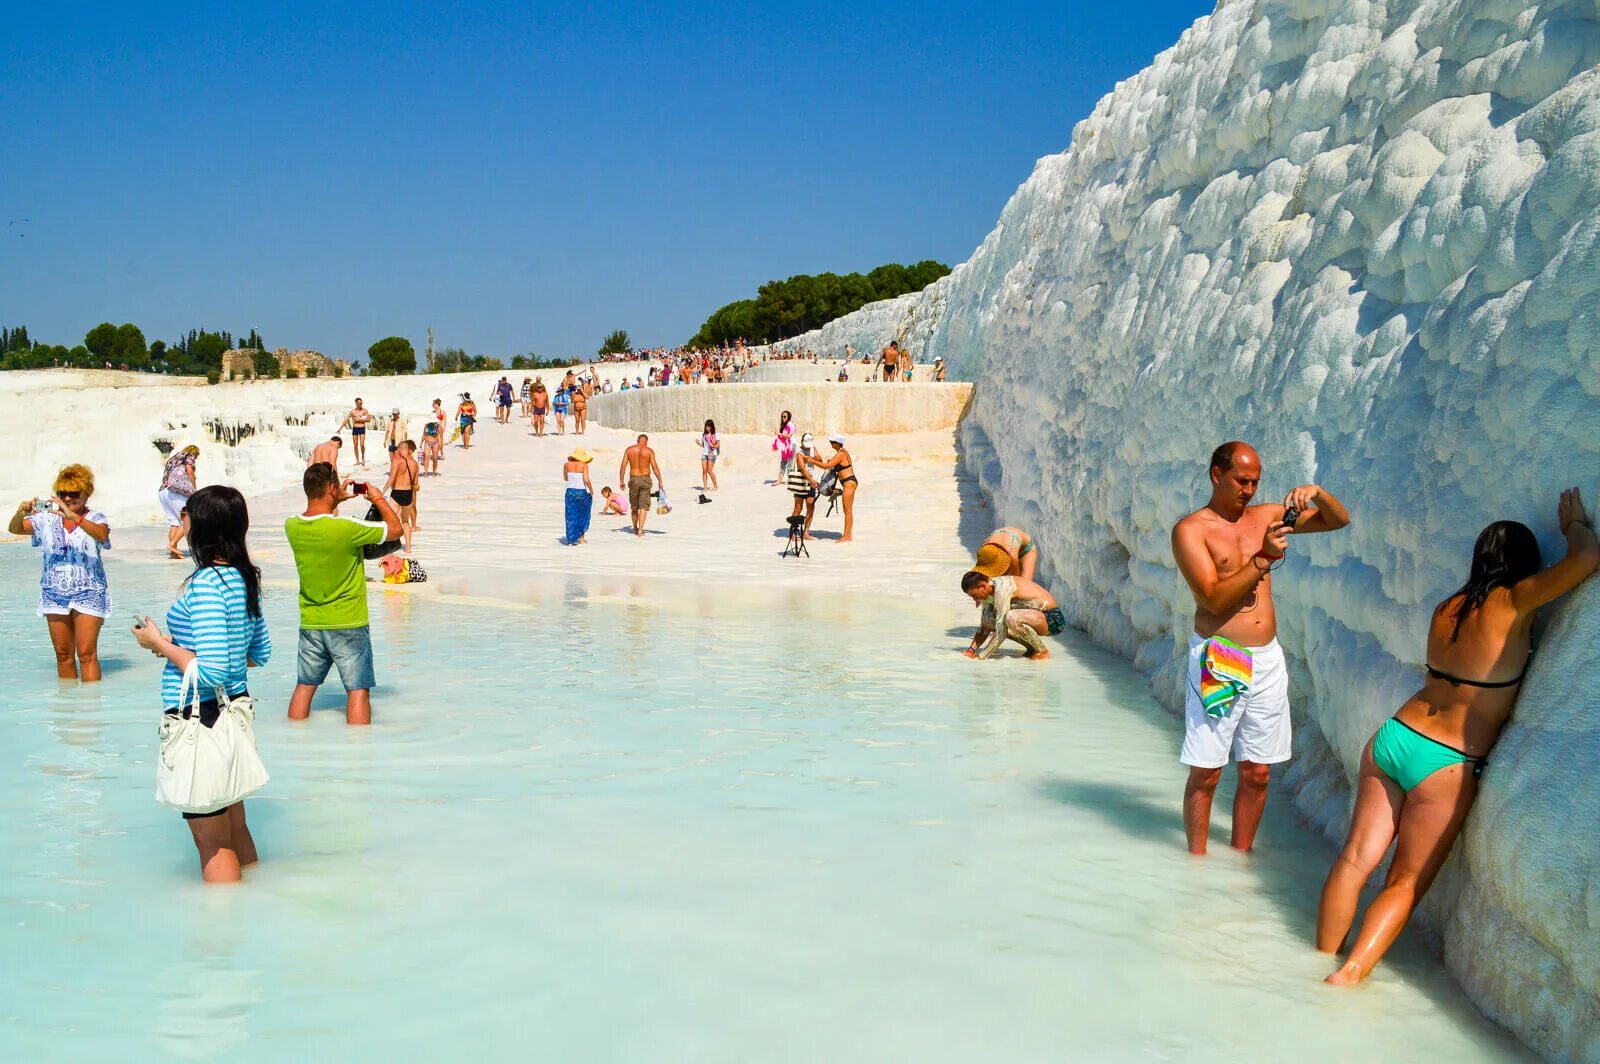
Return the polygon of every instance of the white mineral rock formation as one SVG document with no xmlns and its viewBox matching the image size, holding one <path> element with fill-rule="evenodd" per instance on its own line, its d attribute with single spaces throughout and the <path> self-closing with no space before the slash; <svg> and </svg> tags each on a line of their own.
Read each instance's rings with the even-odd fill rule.
<svg viewBox="0 0 1600 1064">
<path fill-rule="evenodd" d="M 782 347 L 877 349 L 910 321 L 919 360 L 939 355 L 979 389 L 963 434 L 966 463 L 991 493 L 1004 520 L 1032 528 L 1063 606 L 1097 640 L 1131 657 L 1175 707 L 1191 602 L 1169 556 L 1169 526 L 1206 495 L 1205 458 L 1215 444 L 1235 436 L 1256 442 L 1267 461 L 1266 494 L 1306 482 L 1324 483 L 1350 503 L 1355 525 L 1339 535 L 1301 539 L 1277 584 L 1283 643 L 1293 659 L 1298 754 L 1287 776 L 1303 813 L 1330 832 L 1342 831 L 1359 754 L 1368 735 L 1419 683 L 1428 608 L 1464 578 L 1475 533 L 1493 518 L 1519 518 L 1539 531 L 1548 561 L 1563 550 L 1553 522 L 1558 489 L 1576 483 L 1600 500 L 1600 4 L 1581 2 L 1225 0 L 1144 71 L 1116 87 L 1075 130 L 1068 150 L 1041 161 L 971 259 L 924 293 L 874 305 Z M 1483 1008 L 1551 1058 L 1600 1061 L 1600 745 L 1599 580 L 1555 609 L 1512 724 L 1501 740 L 1465 836 L 1427 907 L 1450 969 Z"/>
</svg>

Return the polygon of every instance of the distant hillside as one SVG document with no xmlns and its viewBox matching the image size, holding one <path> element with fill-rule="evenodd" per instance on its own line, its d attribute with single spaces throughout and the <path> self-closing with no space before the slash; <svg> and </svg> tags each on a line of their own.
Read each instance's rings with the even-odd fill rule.
<svg viewBox="0 0 1600 1064">
<path fill-rule="evenodd" d="M 688 346 L 710 347 L 742 338 L 751 343 L 767 343 L 808 332 L 871 303 L 921 290 L 951 272 L 949 265 L 926 259 L 910 267 L 895 263 L 882 265 L 867 273 L 796 275 L 782 281 L 770 281 L 760 287 L 756 297 L 727 304 L 710 315 Z"/>
</svg>

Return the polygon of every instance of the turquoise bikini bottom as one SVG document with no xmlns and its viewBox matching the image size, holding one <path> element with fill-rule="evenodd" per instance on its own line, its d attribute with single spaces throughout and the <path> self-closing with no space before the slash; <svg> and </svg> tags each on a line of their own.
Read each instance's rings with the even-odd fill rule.
<svg viewBox="0 0 1600 1064">
<path fill-rule="evenodd" d="M 1372 754 L 1375 765 L 1408 792 L 1437 771 L 1455 764 L 1474 763 L 1473 776 L 1480 777 L 1488 759 L 1475 757 L 1426 736 L 1393 717 L 1381 724 L 1372 741 Z"/>
</svg>

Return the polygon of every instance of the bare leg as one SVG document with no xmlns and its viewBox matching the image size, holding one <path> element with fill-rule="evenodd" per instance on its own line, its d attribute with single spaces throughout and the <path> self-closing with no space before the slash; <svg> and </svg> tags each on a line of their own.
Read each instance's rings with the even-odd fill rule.
<svg viewBox="0 0 1600 1064">
<path fill-rule="evenodd" d="M 1369 907 L 1346 962 L 1325 981 L 1337 985 L 1357 984 L 1374 969 L 1403 929 L 1418 901 L 1426 892 L 1447 857 L 1469 811 L 1478 786 L 1467 764 L 1457 764 L 1438 770 L 1415 786 L 1406 796 L 1400 815 L 1396 851 L 1384 887 Z"/>
<path fill-rule="evenodd" d="M 187 820 L 198 852 L 203 880 L 208 883 L 237 883 L 241 877 L 239 856 L 235 849 L 232 834 L 231 811 L 220 815 Z"/>
<path fill-rule="evenodd" d="M 78 679 L 76 662 L 74 634 L 71 617 L 67 615 L 52 615 L 45 615 L 49 634 L 55 656 L 59 679 Z"/>
<path fill-rule="evenodd" d="M 1048 660 L 1049 653 L 1040 636 L 1048 630 L 1048 622 L 1041 611 L 1028 609 L 1013 609 L 1008 611 L 1004 619 L 1004 629 L 1008 637 L 1021 643 L 1027 650 L 1027 657 L 1037 661 Z"/>
<path fill-rule="evenodd" d="M 292 720 L 303 720 L 308 719 L 312 700 L 317 690 L 317 685 L 297 684 L 292 694 L 291 700 L 288 711 L 288 718 Z"/>
<path fill-rule="evenodd" d="M 255 844 L 247 826 L 243 800 L 229 807 L 228 814 L 234 846 L 241 867 L 255 863 L 258 858 Z"/>
<path fill-rule="evenodd" d="M 1361 759 L 1355 808 L 1347 841 L 1331 869 L 1322 892 L 1316 927 L 1316 946 L 1321 952 L 1336 953 L 1342 949 L 1354 920 L 1362 887 L 1381 862 L 1394 838 L 1405 799 L 1404 791 L 1374 766 L 1370 740 Z"/>
<path fill-rule="evenodd" d="M 102 678 L 100 665 L 97 655 L 97 643 L 104 619 L 92 615 L 74 612 L 70 616 L 73 629 L 74 644 L 78 665 L 79 678 L 84 682 L 98 682 Z"/>
<path fill-rule="evenodd" d="M 1222 768 L 1191 767 L 1184 792 L 1183 807 L 1184 824 L 1189 853 L 1197 855 L 1206 855 L 1211 810 L 1215 789 L 1221 777 Z"/>
<path fill-rule="evenodd" d="M 844 527 L 840 542 L 849 542 L 853 540 L 853 504 L 858 484 L 853 481 L 843 486 Z"/>
<path fill-rule="evenodd" d="M 804 534 L 803 538 L 807 540 L 814 540 L 815 538 L 811 533 L 811 529 L 814 519 L 816 511 L 816 500 L 814 496 L 806 499 L 806 518 L 804 526 Z"/>
<path fill-rule="evenodd" d="M 346 711 L 347 719 L 347 725 L 371 725 L 371 714 L 370 691 L 366 689 L 348 691 Z"/>
<path fill-rule="evenodd" d="M 1233 826 L 1230 846 L 1242 852 L 1250 851 L 1265 808 L 1270 777 L 1270 766 L 1241 760 L 1237 765 L 1238 775 L 1233 811 Z"/>
</svg>

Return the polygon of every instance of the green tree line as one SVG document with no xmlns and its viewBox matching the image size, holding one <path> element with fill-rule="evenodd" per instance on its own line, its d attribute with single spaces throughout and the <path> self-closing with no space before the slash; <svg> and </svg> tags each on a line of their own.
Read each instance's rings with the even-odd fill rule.
<svg viewBox="0 0 1600 1064">
<path fill-rule="evenodd" d="M 41 342 L 30 337 L 26 327 L 0 328 L 0 369 L 28 369 L 58 366 L 82 368 L 97 368 L 109 363 L 113 366 L 175 374 L 210 375 L 220 372 L 222 353 L 235 345 L 232 335 L 226 330 L 215 332 L 204 329 L 192 329 L 170 344 L 159 339 L 148 343 L 141 329 L 132 323 L 115 324 L 105 321 L 89 330 L 82 343 L 71 347 Z M 260 338 L 252 328 L 250 338 L 259 344 Z"/>
<path fill-rule="evenodd" d="M 735 301 L 715 310 L 688 344 L 692 347 L 711 347 L 742 338 L 752 343 L 769 343 L 816 329 L 867 304 L 918 291 L 951 272 L 949 265 L 926 259 L 911 266 L 893 263 L 880 266 L 867 273 L 796 275 L 782 281 L 770 281 L 760 287 L 755 298 Z"/>
</svg>

